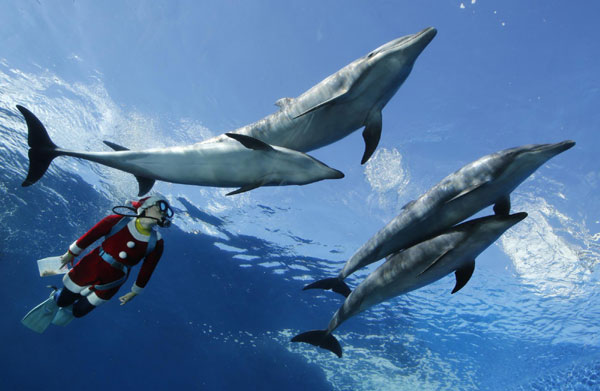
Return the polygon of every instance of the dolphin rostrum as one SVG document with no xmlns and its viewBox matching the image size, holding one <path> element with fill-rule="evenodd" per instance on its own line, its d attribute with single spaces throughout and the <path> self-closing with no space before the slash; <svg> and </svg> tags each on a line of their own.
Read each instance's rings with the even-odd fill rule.
<svg viewBox="0 0 600 391">
<path fill-rule="evenodd" d="M 305 342 L 331 351 L 340 357 L 342 356 L 342 349 L 332 332 L 346 320 L 355 315 L 377 304 L 394 297 L 417 289 L 432 283 L 453 272 L 456 278 L 456 284 L 451 293 L 457 293 L 469 280 L 474 270 L 475 258 L 495 241 L 508 229 L 525 218 L 527 213 L 522 212 L 511 215 L 495 215 L 468 221 L 452 228 L 437 236 L 389 256 L 387 260 L 367 277 L 347 298 L 331 319 L 327 329 L 309 331 L 293 337 L 292 342 Z"/>
<path fill-rule="evenodd" d="M 41 178 L 54 158 L 62 155 L 75 157 L 95 162 L 133 174 L 139 182 L 139 195 L 143 195 L 150 190 L 156 180 L 184 184 L 219 187 L 240 187 L 227 195 L 237 194 L 263 186 L 292 185 L 302 185 L 326 179 L 337 179 L 345 177 L 342 172 L 331 168 L 309 155 L 282 147 L 274 146 L 246 135 L 228 133 L 204 142 L 183 146 L 132 151 L 111 142 L 105 142 L 115 152 L 81 152 L 68 150 L 57 147 L 51 140 L 42 123 L 27 109 L 21 106 L 16 106 L 25 118 L 28 128 L 29 158 L 30 162 L 28 174 L 22 186 L 29 186 Z"/>
<path fill-rule="evenodd" d="M 238 129 L 234 133 L 244 134 L 261 140 L 269 144 L 280 146 L 303 152 L 307 152 L 332 143 L 345 137 L 354 131 L 364 126 L 363 136 L 366 145 L 361 164 L 365 163 L 375 150 L 380 138 L 382 126 L 382 110 L 410 74 L 416 59 L 435 36 L 437 32 L 435 28 L 429 27 L 416 34 L 406 36 L 390 41 L 331 75 L 296 98 L 282 98 L 275 103 L 281 110 L 254 123 Z"/>
<path fill-rule="evenodd" d="M 568 140 L 559 143 L 527 145 L 504 150 L 487 155 L 463 167 L 445 178 L 416 200 L 405 205 L 399 215 L 367 241 L 346 263 L 337 277 L 321 280 L 308 285 L 303 289 L 330 289 L 346 296 L 351 292 L 343 280 L 358 269 L 433 236 L 471 216 L 489 205 L 494 205 L 494 213 L 505 215 L 510 213 L 510 193 L 543 164 L 553 157 L 575 145 L 573 141 Z"/>
</svg>

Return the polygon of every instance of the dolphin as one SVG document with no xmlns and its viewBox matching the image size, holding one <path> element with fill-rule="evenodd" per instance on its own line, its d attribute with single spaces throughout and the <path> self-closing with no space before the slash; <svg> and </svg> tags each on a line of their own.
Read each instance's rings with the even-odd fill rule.
<svg viewBox="0 0 600 391">
<path fill-rule="evenodd" d="M 334 73 L 296 98 L 282 98 L 275 103 L 281 110 L 256 122 L 233 131 L 234 133 L 247 135 L 261 140 L 267 143 L 304 152 L 308 152 L 339 140 L 364 126 L 363 136 L 365 143 L 365 149 L 361 164 L 365 163 L 376 149 L 381 135 L 382 125 L 382 110 L 410 74 L 416 59 L 437 34 L 437 29 L 430 27 L 418 33 L 392 40 Z"/>
<path fill-rule="evenodd" d="M 508 215 L 510 211 L 510 193 L 542 165 L 551 158 L 567 150 L 575 145 L 574 141 L 568 140 L 553 144 L 539 144 L 527 145 L 504 150 L 484 156 L 451 174 L 414 201 L 409 202 L 395 218 L 366 242 L 345 264 L 337 277 L 321 280 L 308 285 L 303 289 L 330 289 L 345 296 L 349 294 L 350 290 L 343 280 L 358 269 L 433 236 L 473 215 L 488 206 L 493 205 L 495 214 Z"/>
<path fill-rule="evenodd" d="M 28 127 L 29 158 L 30 162 L 28 174 L 22 186 L 32 185 L 42 177 L 54 158 L 62 155 L 75 157 L 91 161 L 133 174 L 138 179 L 140 196 L 148 192 L 157 180 L 175 183 L 219 187 L 240 187 L 226 195 L 237 194 L 263 186 L 292 185 L 303 185 L 326 179 L 336 179 L 343 178 L 344 174 L 303 153 L 278 146 L 273 146 L 246 135 L 228 133 L 216 138 L 192 145 L 134 151 L 110 142 L 104 141 L 115 152 L 79 152 L 60 148 L 53 143 L 40 120 L 26 108 L 18 105 L 17 107 L 24 117 Z"/>
<path fill-rule="evenodd" d="M 349 318 L 381 302 L 417 289 L 432 283 L 453 272 L 455 273 L 456 281 L 452 294 L 458 292 L 470 279 L 474 270 L 475 258 L 495 241 L 508 229 L 525 218 L 527 213 L 522 212 L 511 215 L 495 215 L 468 221 L 452 228 L 437 236 L 389 256 L 386 261 L 374 271 L 349 295 L 330 321 L 327 329 L 310 331 L 298 335 L 292 338 L 292 342 L 304 342 L 333 351 L 338 357 L 342 357 L 342 349 L 332 332 Z"/>
</svg>

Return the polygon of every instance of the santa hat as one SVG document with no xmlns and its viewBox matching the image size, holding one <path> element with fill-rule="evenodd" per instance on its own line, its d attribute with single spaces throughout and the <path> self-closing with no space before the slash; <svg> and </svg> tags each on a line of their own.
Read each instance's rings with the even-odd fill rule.
<svg viewBox="0 0 600 391">
<path fill-rule="evenodd" d="M 163 196 L 159 195 L 151 195 L 153 196 L 146 197 L 141 199 L 137 201 L 131 201 L 132 206 L 136 209 L 138 215 L 142 215 L 144 211 L 154 205 L 159 201 L 164 201 L 168 203 L 168 202 Z"/>
</svg>

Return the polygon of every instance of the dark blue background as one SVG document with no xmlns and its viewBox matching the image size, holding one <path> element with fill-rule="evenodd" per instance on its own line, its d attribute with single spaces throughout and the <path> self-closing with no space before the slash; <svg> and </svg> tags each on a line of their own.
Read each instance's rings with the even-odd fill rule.
<svg viewBox="0 0 600 391">
<path fill-rule="evenodd" d="M 47 284 L 60 285 L 60 277 L 39 278 L 35 259 L 64 252 L 69 244 L 110 210 L 111 205 L 90 186 L 77 177 L 56 169 L 58 173 L 45 175 L 43 185 L 24 188 L 20 186 L 21 179 L 6 170 L 0 170 L 0 182 L 9 189 L 0 202 L 0 208 L 15 211 L 1 224 L 0 271 L 0 301 L 4 310 L 0 326 L 3 344 L 0 359 L 1 390 L 55 389 L 73 390 L 92 389 L 242 389 L 331 390 L 320 367 L 306 363 L 300 356 L 289 352 L 265 333 L 283 328 L 310 328 L 310 308 L 302 299 L 301 285 L 276 278 L 264 268 L 240 268 L 232 253 L 220 250 L 209 237 L 184 233 L 175 226 L 162 232 L 165 239 L 165 252 L 145 292 L 125 306 L 119 306 L 116 298 L 66 327 L 51 326 L 44 334 L 38 335 L 22 326 L 19 321 L 27 311 L 48 295 Z M 231 235 L 231 246 L 252 249 L 252 254 L 268 259 L 276 248 L 256 237 Z M 188 204 L 190 215 L 218 225 L 219 221 Z M 19 154 L 4 150 L 3 159 L 21 166 L 26 163 Z M 126 293 L 133 282 L 131 278 L 118 294 Z M 58 193 L 68 200 L 68 205 L 62 204 Z"/>
</svg>

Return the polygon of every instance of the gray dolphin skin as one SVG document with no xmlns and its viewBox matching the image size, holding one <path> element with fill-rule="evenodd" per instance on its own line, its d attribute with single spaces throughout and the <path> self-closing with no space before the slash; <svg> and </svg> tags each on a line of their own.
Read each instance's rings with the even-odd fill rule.
<svg viewBox="0 0 600 391">
<path fill-rule="evenodd" d="M 218 187 L 240 187 L 227 195 L 241 193 L 261 186 L 302 185 L 326 179 L 338 179 L 344 177 L 343 173 L 328 166 L 306 154 L 278 146 L 272 146 L 248 136 L 229 133 L 207 141 L 187 146 L 132 151 L 110 142 L 105 142 L 115 152 L 81 152 L 68 150 L 57 147 L 50 139 L 42 123 L 27 109 L 21 106 L 16 106 L 25 118 L 28 128 L 29 159 L 30 163 L 28 175 L 22 186 L 29 186 L 41 178 L 54 158 L 62 155 L 75 157 L 91 161 L 124 171 L 135 175 L 139 183 L 139 195 L 147 194 L 156 180 L 183 184 Z"/>
<path fill-rule="evenodd" d="M 30 170 L 24 186 L 30 185 L 42 177 L 54 157 L 63 155 L 76 157 L 92 161 L 134 174 L 139 182 L 139 196 L 151 190 L 155 180 L 177 183 L 219 187 L 240 187 L 228 196 L 263 186 L 306 184 L 325 179 L 340 179 L 344 174 L 300 152 L 307 152 L 335 142 L 364 126 L 363 135 L 366 145 L 362 163 L 366 162 L 375 150 L 380 139 L 382 124 L 381 111 L 410 74 L 415 60 L 438 32 L 431 26 L 418 33 L 393 40 L 353 62 L 313 87 L 297 98 L 283 98 L 276 102 L 281 110 L 263 119 L 233 131 L 190 146 L 133 151 L 110 142 L 104 142 L 116 152 L 81 152 L 65 150 L 53 144 L 40 121 L 30 112 L 21 106 L 17 106 L 26 119 L 29 128 Z M 39 138 L 32 143 L 32 126 L 41 129 Z"/>
<path fill-rule="evenodd" d="M 527 145 L 500 151 L 483 157 L 465 166 L 448 176 L 416 200 L 409 203 L 403 208 L 402 212 L 364 244 L 346 263 L 337 277 L 321 280 L 308 285 L 303 289 L 330 289 L 345 296 L 349 294 L 350 290 L 343 280 L 358 269 L 433 236 L 462 221 L 488 206 L 493 205 L 495 214 L 507 215 L 510 211 L 510 193 L 542 165 L 550 159 L 574 146 L 575 142 L 568 140 L 553 144 L 541 144 Z"/>
<path fill-rule="evenodd" d="M 339 357 L 343 356 L 341 346 L 331 333 L 345 321 L 351 317 L 377 304 L 394 297 L 417 289 L 432 283 L 453 272 L 456 277 L 456 284 L 451 293 L 456 293 L 468 282 L 474 270 L 475 258 L 495 241 L 508 229 L 525 218 L 527 213 L 522 212 L 511 215 L 496 215 L 472 220 L 456 226 L 433 238 L 422 242 L 405 250 L 393 254 L 378 268 L 369 275 L 347 298 L 331 319 L 327 329 L 309 331 L 293 337 L 291 342 L 305 342 L 331 351 Z"/>
<path fill-rule="evenodd" d="M 436 28 L 429 27 L 416 34 L 406 36 L 390 41 L 331 75 L 296 98 L 283 98 L 275 102 L 281 110 L 254 123 L 238 129 L 234 133 L 248 135 L 270 144 L 284 147 L 303 152 L 307 152 L 335 142 L 364 126 L 363 136 L 366 145 L 361 164 L 365 163 L 375 150 L 380 138 L 382 126 L 382 110 L 410 74 L 416 59 L 437 34 Z"/>
</svg>

